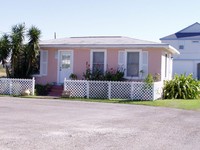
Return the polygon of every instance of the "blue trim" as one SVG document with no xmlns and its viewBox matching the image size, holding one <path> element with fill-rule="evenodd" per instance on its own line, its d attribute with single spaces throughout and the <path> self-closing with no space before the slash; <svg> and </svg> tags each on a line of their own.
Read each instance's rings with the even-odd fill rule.
<svg viewBox="0 0 200 150">
<path fill-rule="evenodd" d="M 190 33 L 181 33 L 177 32 L 179 33 L 175 33 L 176 37 L 179 38 L 187 37 L 198 36 L 200 35 L 200 32 Z"/>
<path fill-rule="evenodd" d="M 173 61 L 200 61 L 200 59 L 181 59 L 173 58 Z"/>
</svg>

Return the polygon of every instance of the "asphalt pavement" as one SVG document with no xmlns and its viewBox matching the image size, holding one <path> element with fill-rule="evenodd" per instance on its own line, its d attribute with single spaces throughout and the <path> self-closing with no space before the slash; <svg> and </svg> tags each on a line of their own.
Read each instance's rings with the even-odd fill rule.
<svg viewBox="0 0 200 150">
<path fill-rule="evenodd" d="M 30 99 L 11 97 L 0 97 L 0 150 L 173 150 L 200 150 L 200 112 L 183 110 L 170 108 L 155 107 L 135 105 L 86 102 L 42 99 Z"/>
</svg>

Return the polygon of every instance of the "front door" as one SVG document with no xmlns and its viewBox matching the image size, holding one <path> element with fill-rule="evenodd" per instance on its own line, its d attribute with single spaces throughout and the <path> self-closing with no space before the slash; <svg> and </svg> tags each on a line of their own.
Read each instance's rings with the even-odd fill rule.
<svg viewBox="0 0 200 150">
<path fill-rule="evenodd" d="M 69 79 L 69 77 L 72 72 L 73 67 L 72 64 L 72 51 L 68 51 L 60 50 L 59 53 L 58 65 L 60 66 L 58 66 L 59 72 L 58 70 L 59 74 L 58 72 L 59 76 L 59 83 L 63 83 L 64 82 L 64 78 Z"/>
<path fill-rule="evenodd" d="M 197 66 L 197 79 L 200 80 L 200 63 L 198 63 Z"/>
</svg>

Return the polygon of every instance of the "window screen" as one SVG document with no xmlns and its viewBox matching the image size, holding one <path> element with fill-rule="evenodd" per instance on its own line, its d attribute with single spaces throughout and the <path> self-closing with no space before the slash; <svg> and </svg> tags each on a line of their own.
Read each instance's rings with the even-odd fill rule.
<svg viewBox="0 0 200 150">
<path fill-rule="evenodd" d="M 139 75 L 139 52 L 127 52 L 127 76 L 130 77 L 138 77 Z"/>
<path fill-rule="evenodd" d="M 92 67 L 93 71 L 99 70 L 101 73 L 104 73 L 104 58 L 105 60 L 104 56 L 104 52 L 93 52 L 93 66 Z"/>
</svg>

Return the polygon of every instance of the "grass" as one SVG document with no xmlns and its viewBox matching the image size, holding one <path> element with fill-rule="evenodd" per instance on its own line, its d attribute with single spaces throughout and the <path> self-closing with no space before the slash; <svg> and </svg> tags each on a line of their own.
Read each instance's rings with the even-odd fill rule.
<svg viewBox="0 0 200 150">
<path fill-rule="evenodd" d="M 196 110 L 200 111 L 200 100 L 196 100 L 198 99 L 194 100 L 164 100 L 148 101 L 143 101 L 135 102 L 131 102 L 131 104 L 143 105 L 154 106 L 165 107 L 176 108 L 190 110 Z"/>
<path fill-rule="evenodd" d="M 147 101 L 140 101 L 124 100 L 116 100 L 100 99 L 72 99 L 68 98 L 68 99 L 65 98 L 64 100 L 73 100 L 78 101 L 95 102 L 112 103 L 128 104 L 139 105 L 153 106 L 160 107 L 166 107 L 182 109 L 189 110 L 195 110 L 200 111 L 200 99 L 190 100 L 191 99 L 185 100 L 163 100 Z"/>
<path fill-rule="evenodd" d="M 3 69 L 2 65 L 0 65 L 0 77 L 5 76 L 6 76 L 6 72 L 4 68 Z"/>
<path fill-rule="evenodd" d="M 136 101 L 130 100 L 114 99 L 108 100 L 110 99 L 93 99 L 75 98 L 57 98 L 55 99 L 62 100 L 78 101 L 91 102 L 109 103 L 123 104 L 138 105 L 154 106 L 157 107 L 164 107 L 175 108 L 187 110 L 191 110 L 200 111 L 200 99 L 193 99 L 195 100 L 187 99 L 186 100 L 180 99 L 170 99 L 164 100 L 146 101 Z M 36 98 L 41 99 L 39 98 L 46 99 L 54 99 L 54 98 L 43 96 L 20 96 L 23 98 Z"/>
</svg>

